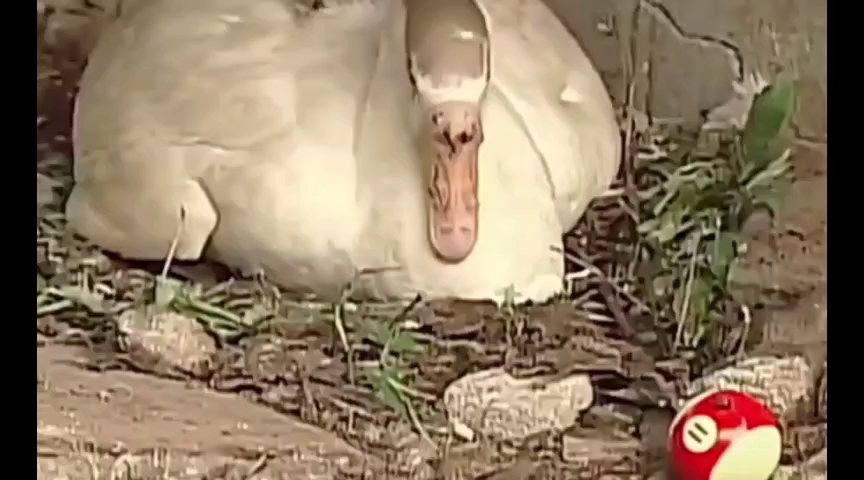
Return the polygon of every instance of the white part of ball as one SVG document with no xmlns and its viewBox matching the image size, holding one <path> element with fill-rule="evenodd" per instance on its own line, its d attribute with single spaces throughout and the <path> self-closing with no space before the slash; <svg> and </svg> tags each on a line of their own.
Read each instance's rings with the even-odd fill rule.
<svg viewBox="0 0 864 480">
<path fill-rule="evenodd" d="M 676 427 L 685 416 L 698 404 L 708 397 L 719 391 L 716 389 L 708 389 L 679 404 L 677 412 L 669 426 L 667 437 L 671 438 Z"/>
<path fill-rule="evenodd" d="M 697 415 L 687 420 L 683 426 L 682 431 L 682 439 L 684 447 L 691 452 L 699 454 L 707 452 L 716 445 L 718 438 L 718 426 L 714 419 L 706 415 Z"/>
<path fill-rule="evenodd" d="M 782 451 L 782 441 L 780 432 L 775 426 L 762 426 L 740 433 L 732 441 L 711 472 L 710 480 L 769 480 L 778 466 Z"/>
</svg>

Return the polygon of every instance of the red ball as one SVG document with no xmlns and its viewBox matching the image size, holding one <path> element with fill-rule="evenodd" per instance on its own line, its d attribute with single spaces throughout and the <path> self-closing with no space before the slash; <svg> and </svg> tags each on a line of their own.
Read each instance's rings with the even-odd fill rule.
<svg viewBox="0 0 864 480">
<path fill-rule="evenodd" d="M 709 391 L 695 397 L 683 405 L 673 421 L 669 431 L 669 445 L 672 466 L 681 480 L 769 480 L 779 464 L 782 447 L 781 433 L 777 417 L 761 402 L 752 396 L 742 392 L 730 391 Z"/>
</svg>

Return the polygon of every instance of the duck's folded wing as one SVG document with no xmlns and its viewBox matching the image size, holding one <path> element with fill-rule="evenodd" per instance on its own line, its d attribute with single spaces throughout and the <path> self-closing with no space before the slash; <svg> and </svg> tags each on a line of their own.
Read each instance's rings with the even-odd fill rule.
<svg viewBox="0 0 864 480">
<path fill-rule="evenodd" d="M 620 161 L 620 136 L 610 98 L 596 70 L 576 40 L 541 0 L 516 1 L 512 0 L 480 0 L 490 22 L 490 33 L 492 40 L 492 86 L 502 94 L 543 160 L 553 197 L 564 229 L 572 228 L 592 199 L 606 190 L 616 175 Z"/>
<path fill-rule="evenodd" d="M 135 11 L 121 17 L 100 42 L 93 54 L 83 82 L 92 91 L 109 89 L 123 106 L 108 107 L 135 130 L 153 129 L 180 144 L 207 143 L 226 149 L 252 148 L 257 144 L 294 127 L 307 111 L 315 114 L 310 104 L 315 92 L 303 92 L 304 80 L 325 78 L 350 82 L 353 77 L 366 78 L 370 75 L 351 71 L 371 63 L 364 58 L 363 51 L 374 47 L 375 24 L 366 13 L 337 15 L 326 12 L 310 12 L 298 2 L 275 0 L 152 0 L 138 5 Z M 105 98 L 104 91 L 93 94 Z"/>
<path fill-rule="evenodd" d="M 296 103 L 296 95 L 290 68 L 293 20 L 291 11 L 278 1 L 245 2 L 214 0 L 206 3 L 198 0 L 179 1 L 154 0 L 138 4 L 135 11 L 122 15 L 115 25 L 108 29 L 91 55 L 88 67 L 82 79 L 82 91 L 78 101 L 77 124 L 82 128 L 97 128 L 100 123 L 112 119 L 105 132 L 116 137 L 154 135 L 159 140 L 179 145 L 200 143 L 228 149 L 249 148 L 279 130 L 290 128 Z"/>
<path fill-rule="evenodd" d="M 195 0 L 179 2 L 156 0 L 136 3 L 105 31 L 89 57 L 76 102 L 74 124 L 75 156 L 74 169 L 75 185 L 65 208 L 71 226 L 104 248 L 130 258 L 153 259 L 164 257 L 173 239 L 178 241 L 177 258 L 194 260 L 201 255 L 219 217 L 198 177 L 202 171 L 213 166 L 213 151 L 249 148 L 279 130 L 290 128 L 293 97 L 290 75 L 279 80 L 283 83 L 272 87 L 279 95 L 260 95 L 261 88 L 248 88 L 250 82 L 261 82 L 263 60 L 285 45 L 287 36 L 275 33 L 276 29 L 259 30 L 263 22 L 289 18 L 289 13 L 275 2 L 246 3 L 216 0 L 206 6 Z"/>
<path fill-rule="evenodd" d="M 313 12 L 290 0 L 149 0 L 138 2 L 105 32 L 92 54 L 81 84 L 75 115 L 75 189 L 66 209 L 72 224 L 81 233 L 107 248 L 131 257 L 150 258 L 162 255 L 176 232 L 181 207 L 187 216 L 179 256 L 193 258 L 200 254 L 217 221 L 217 211 L 208 198 L 243 204 L 255 185 L 232 185 L 235 197 L 212 189 L 205 178 L 234 176 L 238 170 L 269 162 L 277 172 L 293 159 L 294 140 L 352 146 L 352 104 L 361 105 L 374 63 L 381 9 L 365 1 L 363 6 Z"/>
</svg>

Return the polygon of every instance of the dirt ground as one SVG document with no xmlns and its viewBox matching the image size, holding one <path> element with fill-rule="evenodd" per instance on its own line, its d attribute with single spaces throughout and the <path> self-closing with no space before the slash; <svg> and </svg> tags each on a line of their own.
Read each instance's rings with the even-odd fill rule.
<svg viewBox="0 0 864 480">
<path fill-rule="evenodd" d="M 77 347 L 57 344 L 37 336 L 37 470 L 39 479 L 139 479 L 196 478 L 219 479 L 360 478 L 369 465 L 380 465 L 385 459 L 371 457 L 333 434 L 256 403 L 241 395 L 216 393 L 202 385 L 124 371 L 95 372 L 84 367 L 85 354 Z M 774 229 L 752 244 L 747 267 L 739 280 L 756 305 L 757 349 L 794 348 L 806 353 L 814 365 L 823 363 L 827 349 L 827 144 L 798 143 L 795 158 L 797 180 Z M 54 152 L 68 154 L 70 99 L 61 91 L 50 91 L 40 98 L 40 111 L 48 119 L 44 129 L 37 124 L 41 144 L 51 143 Z M 532 472 L 513 470 L 501 478 L 531 478 Z"/>
<path fill-rule="evenodd" d="M 740 281 L 752 290 L 753 304 L 757 305 L 755 319 L 760 326 L 763 348 L 786 345 L 800 347 L 814 365 L 822 364 L 827 354 L 827 145 L 799 142 L 795 159 L 796 182 L 787 199 L 777 223 L 771 234 L 752 243 L 747 265 Z"/>
<path fill-rule="evenodd" d="M 204 389 L 137 373 L 117 371 L 97 373 L 85 370 L 80 365 L 82 359 L 74 347 L 48 346 L 39 348 L 37 358 L 37 447 L 39 478 L 88 479 L 94 467 L 100 471 L 98 478 L 164 478 L 166 472 L 191 478 L 241 478 L 257 472 L 257 478 L 325 478 L 338 468 L 359 468 L 364 457 L 358 450 L 327 433 L 265 407 L 252 404 L 240 397 L 209 392 Z M 118 454 L 131 453 L 122 462 L 117 462 Z M 167 453 L 167 458 L 155 459 L 161 450 Z"/>
<path fill-rule="evenodd" d="M 178 478 L 249 478 L 250 472 L 258 472 L 254 478 L 334 478 L 334 474 L 362 471 L 364 461 L 381 462 L 370 458 L 335 435 L 236 396 L 212 393 L 201 387 L 131 372 L 91 372 L 78 365 L 83 355 L 73 347 L 50 345 L 37 347 L 38 368 L 37 389 L 37 454 L 40 479 L 132 478 L 162 478 L 166 469 Z M 827 146 L 802 146 L 797 161 L 799 178 L 780 223 L 770 237 L 754 245 L 751 266 L 764 306 L 758 315 L 764 316 L 763 343 L 800 346 L 804 352 L 824 359 L 827 334 Z M 116 464 L 119 452 L 134 454 L 129 461 Z M 159 458 L 159 452 L 170 452 L 170 458 Z M 93 468 L 102 473 L 94 478 Z"/>
</svg>

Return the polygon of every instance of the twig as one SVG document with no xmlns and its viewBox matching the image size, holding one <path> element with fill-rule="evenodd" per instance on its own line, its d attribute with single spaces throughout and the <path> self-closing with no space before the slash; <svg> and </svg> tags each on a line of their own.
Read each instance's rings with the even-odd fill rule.
<svg viewBox="0 0 864 480">
<path fill-rule="evenodd" d="M 257 460 L 251 465 L 248 467 L 247 471 L 243 474 L 242 479 L 249 479 L 253 478 L 256 474 L 260 473 L 267 465 L 272 457 L 272 454 L 266 453 L 259 456 Z"/>
<path fill-rule="evenodd" d="M 752 322 L 752 316 L 749 308 L 745 305 L 741 305 L 742 315 L 743 313 L 744 328 L 741 340 L 739 345 L 737 354 L 740 359 L 745 353 L 745 349 L 747 338 L 748 338 Z"/>
<path fill-rule="evenodd" d="M 167 280 L 167 276 L 172 262 L 179 244 L 180 239 L 182 236 L 185 225 L 186 213 L 185 209 L 181 204 L 180 211 L 180 220 L 175 234 L 170 245 L 162 270 L 160 274 L 160 278 L 163 282 Z"/>
<path fill-rule="evenodd" d="M 631 300 L 637 307 L 646 312 L 651 312 L 651 309 L 642 301 L 634 295 L 613 282 L 597 267 L 587 262 L 568 252 L 563 252 L 564 257 L 568 260 L 587 270 L 600 278 L 604 283 L 608 283 L 615 291 Z"/>
<path fill-rule="evenodd" d="M 300 375 L 298 375 L 300 382 L 300 389 L 305 401 L 305 402 L 309 409 L 307 415 L 316 422 L 320 421 L 320 414 L 317 403 L 311 390 L 311 383 L 308 376 L 304 370 Z"/>
<path fill-rule="evenodd" d="M 629 187 L 627 191 L 628 195 L 628 201 L 634 202 L 632 201 L 638 202 L 631 206 L 628 202 L 621 198 L 616 199 L 616 204 L 633 220 L 634 224 L 638 226 L 640 222 L 640 216 L 638 212 L 639 206 L 639 199 L 634 200 L 629 194 L 631 190 Z M 634 190 L 637 188 L 633 185 L 632 190 Z"/>
<path fill-rule="evenodd" d="M 395 387 L 399 392 L 403 393 L 408 396 L 414 398 L 418 398 L 423 400 L 427 402 L 435 402 L 439 399 L 436 395 L 432 395 L 415 389 L 399 382 L 396 382 Z"/>
<path fill-rule="evenodd" d="M 637 68 L 639 23 L 642 7 L 642 0 L 635 0 L 633 8 L 628 43 L 628 47 L 623 53 L 622 63 L 625 70 L 626 86 L 623 113 L 625 124 L 622 153 L 622 162 L 624 181 L 624 188 L 627 198 L 631 205 L 638 207 L 638 196 L 635 186 L 635 167 L 634 162 L 636 152 L 633 148 L 635 144 L 634 140 L 635 120 L 632 115 L 633 103 L 637 78 Z M 615 32 L 621 42 L 620 32 Z M 635 225 L 639 224 L 638 217 Z"/>
<path fill-rule="evenodd" d="M 347 370 L 350 384 L 355 385 L 356 381 L 354 359 L 354 349 L 348 338 L 344 318 L 344 311 L 345 303 L 350 295 L 353 282 L 352 282 L 342 290 L 338 302 L 333 305 L 334 327 L 335 328 L 341 344 L 346 355 Z"/>
<path fill-rule="evenodd" d="M 613 291 L 611 284 L 608 281 L 600 283 L 599 290 L 605 299 L 608 307 L 625 338 L 631 339 L 636 337 L 636 332 L 630 324 L 620 304 L 620 301 Z"/>
<path fill-rule="evenodd" d="M 399 270 L 399 267 L 382 267 L 378 268 L 370 268 L 357 271 L 349 283 L 342 289 L 338 302 L 333 305 L 334 317 L 334 325 L 341 344 L 346 353 L 346 359 L 349 381 L 352 385 L 356 385 L 356 376 L 354 358 L 354 349 L 348 338 L 344 315 L 346 306 L 349 299 L 353 293 L 354 286 L 357 280 L 365 275 L 369 275 L 388 271 Z M 412 307 L 417 303 L 411 303 Z M 414 300 L 419 302 L 419 298 Z"/>
<path fill-rule="evenodd" d="M 388 385 L 396 391 L 400 392 L 399 398 L 402 402 L 409 417 L 410 422 L 424 441 L 434 448 L 437 453 L 438 450 L 438 446 L 432 439 L 422 424 L 416 411 L 410 401 L 404 393 L 406 388 L 393 378 L 387 378 Z"/>
<path fill-rule="evenodd" d="M 101 475 L 97 460 L 96 459 L 96 447 L 94 441 L 89 441 L 82 440 L 74 442 L 73 446 L 73 450 L 82 457 L 83 457 L 87 464 L 91 480 L 99 480 Z M 87 446 L 91 447 L 89 450 Z"/>
</svg>

